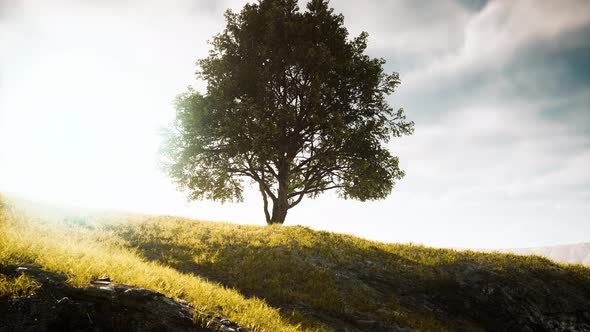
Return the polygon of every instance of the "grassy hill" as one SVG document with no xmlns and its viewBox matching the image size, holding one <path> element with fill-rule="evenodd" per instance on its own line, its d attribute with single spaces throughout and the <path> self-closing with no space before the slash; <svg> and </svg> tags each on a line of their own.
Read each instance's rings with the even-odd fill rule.
<svg viewBox="0 0 590 332">
<path fill-rule="evenodd" d="M 439 331 L 590 330 L 590 269 L 579 265 L 558 264 L 542 257 L 436 249 L 413 245 L 386 244 L 346 235 L 316 231 L 304 227 L 252 226 L 207 222 L 167 216 L 151 216 L 95 211 L 59 209 L 5 197 L 0 199 L 0 266 L 34 264 L 48 271 L 65 275 L 69 284 L 82 287 L 102 275 L 108 275 L 114 282 L 147 288 L 192 303 L 205 324 L 207 313 L 219 314 L 258 331 L 402 331 L 406 330 Z M 31 293 L 43 286 L 25 276 L 10 277 L 0 274 L 0 300 Z"/>
</svg>

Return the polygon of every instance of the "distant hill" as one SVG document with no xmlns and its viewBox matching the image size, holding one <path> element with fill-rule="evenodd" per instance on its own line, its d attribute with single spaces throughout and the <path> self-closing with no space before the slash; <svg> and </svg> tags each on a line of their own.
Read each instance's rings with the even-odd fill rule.
<svg viewBox="0 0 590 332">
<path fill-rule="evenodd" d="M 91 284 L 107 278 L 122 295 L 113 306 L 125 305 L 135 315 L 122 329 L 138 330 L 133 321 L 144 321 L 141 313 L 166 305 L 167 310 L 181 310 L 179 317 L 187 317 L 187 310 L 194 310 L 194 331 L 398 331 L 590 331 L 590 269 L 584 266 L 560 264 L 541 257 L 432 248 L 416 245 L 379 243 L 348 235 L 313 230 L 305 227 L 253 226 L 199 221 L 179 217 L 135 215 L 49 208 L 36 203 L 4 199 L 0 195 L 0 332 L 19 320 L 29 330 L 43 330 L 30 314 L 41 308 L 56 308 L 57 312 L 44 312 L 43 321 L 50 326 L 63 326 L 63 312 L 69 313 L 68 321 L 77 323 L 76 330 L 101 330 L 97 324 L 110 314 L 102 296 L 104 289 L 87 289 Z M 42 302 L 44 294 L 67 294 L 51 298 L 49 303 Z M 53 283 L 35 276 L 52 275 Z M 61 287 L 59 282 L 82 289 L 78 290 Z M 100 291 L 101 297 L 88 296 Z M 162 293 L 155 295 L 145 290 Z"/>
<path fill-rule="evenodd" d="M 579 264 L 590 265 L 590 241 L 585 243 L 571 244 L 554 246 L 529 248 L 513 249 L 509 249 L 505 251 L 517 254 L 526 255 L 540 255 L 554 260 L 559 262 Z"/>
<path fill-rule="evenodd" d="M 590 266 L 590 242 L 583 243 L 540 247 L 522 248 L 514 248 L 494 250 L 481 249 L 477 249 L 478 251 L 489 252 L 496 251 L 506 253 L 511 253 L 519 255 L 539 255 L 561 263 L 581 264 Z"/>
</svg>

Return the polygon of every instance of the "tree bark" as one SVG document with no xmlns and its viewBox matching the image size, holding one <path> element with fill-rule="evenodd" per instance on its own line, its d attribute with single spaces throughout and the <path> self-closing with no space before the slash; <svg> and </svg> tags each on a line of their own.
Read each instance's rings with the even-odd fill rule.
<svg viewBox="0 0 590 332">
<path fill-rule="evenodd" d="M 264 205 L 263 206 L 265 216 L 267 225 L 268 224 L 271 224 L 271 217 L 268 210 L 268 198 L 266 192 L 265 192 L 263 187 L 262 184 L 259 184 L 261 195 L 262 193 L 263 201 Z"/>
<path fill-rule="evenodd" d="M 269 225 L 276 224 L 283 224 L 285 220 L 287 214 L 288 208 L 282 204 L 278 204 L 274 206 L 273 207 L 272 212 L 272 216 Z"/>
<path fill-rule="evenodd" d="M 276 201 L 273 205 L 271 219 L 269 224 L 283 224 L 285 220 L 289 208 L 288 203 L 288 193 L 286 189 L 282 190 L 279 185 L 278 197 Z"/>
<path fill-rule="evenodd" d="M 278 178 L 278 186 L 277 199 L 273 202 L 272 215 L 269 224 L 283 224 L 285 220 L 289 206 L 289 194 L 288 189 L 287 170 L 280 170 Z"/>
</svg>

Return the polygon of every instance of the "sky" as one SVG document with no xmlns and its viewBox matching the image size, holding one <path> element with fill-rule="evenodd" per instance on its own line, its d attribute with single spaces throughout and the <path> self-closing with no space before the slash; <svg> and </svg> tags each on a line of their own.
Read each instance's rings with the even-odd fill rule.
<svg viewBox="0 0 590 332">
<path fill-rule="evenodd" d="M 368 55 L 385 58 L 387 72 L 399 71 L 403 84 L 387 99 L 394 108 L 403 107 L 409 119 L 416 123 L 413 136 L 392 140 L 387 147 L 398 156 L 406 174 L 386 200 L 371 202 L 343 200 L 330 192 L 314 200 L 306 199 L 288 213 L 286 225 L 303 225 L 389 242 L 408 242 L 440 247 L 503 248 L 539 246 L 590 241 L 590 110 L 590 0 L 503 0 L 377 1 L 332 0 L 331 6 L 342 15 L 352 37 L 366 30 L 369 34 Z M 189 202 L 156 165 L 161 130 L 174 116 L 173 98 L 191 85 L 202 92 L 206 83 L 195 80 L 195 61 L 207 55 L 209 39 L 224 28 L 223 12 L 228 8 L 239 10 L 247 1 L 163 0 L 92 1 L 88 0 L 0 0 L 0 190 L 72 206 L 187 216 L 200 219 L 264 225 L 260 193 L 246 190 L 244 203 Z"/>
</svg>

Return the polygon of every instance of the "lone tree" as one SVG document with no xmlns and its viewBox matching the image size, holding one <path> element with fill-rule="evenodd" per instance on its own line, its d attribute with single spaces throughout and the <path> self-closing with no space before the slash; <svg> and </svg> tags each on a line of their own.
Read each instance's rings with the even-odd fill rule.
<svg viewBox="0 0 590 332">
<path fill-rule="evenodd" d="M 255 4 L 247 4 L 238 15 L 229 10 L 225 13 L 226 29 L 211 40 L 212 49 L 207 57 L 198 61 L 199 70 L 196 75 L 207 82 L 206 95 L 190 89 L 176 98 L 176 119 L 166 132 L 162 151 L 164 168 L 181 189 L 189 192 L 188 199 L 235 200 L 242 201 L 243 179 L 248 178 L 257 185 L 262 195 L 267 224 L 283 224 L 289 209 L 300 203 L 305 196 L 314 197 L 328 190 L 337 189 L 341 197 L 364 201 L 382 199 L 389 194 L 397 180 L 404 176 L 397 160 L 383 145 L 392 138 L 413 133 L 413 122 L 407 121 L 402 108 L 396 111 L 388 105 L 385 99 L 400 84 L 399 73 L 385 74 L 383 68 L 384 60 L 372 58 L 364 54 L 369 36 L 364 32 L 350 41 L 341 15 L 336 15 L 325 0 L 312 0 L 305 11 L 300 11 L 295 0 L 262 0 Z"/>
</svg>

